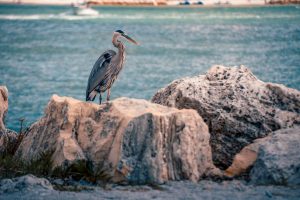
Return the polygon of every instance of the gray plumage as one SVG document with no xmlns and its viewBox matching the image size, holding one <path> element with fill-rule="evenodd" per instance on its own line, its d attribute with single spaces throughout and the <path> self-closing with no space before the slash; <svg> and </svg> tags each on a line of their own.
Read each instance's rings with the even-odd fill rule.
<svg viewBox="0 0 300 200">
<path fill-rule="evenodd" d="M 100 105 L 102 100 L 101 93 L 107 92 L 107 102 L 110 98 L 110 89 L 117 78 L 124 65 L 125 57 L 125 47 L 123 43 L 119 39 L 123 37 L 137 45 L 137 42 L 132 39 L 121 30 L 114 31 L 112 42 L 115 47 L 118 48 L 118 53 L 112 50 L 108 50 L 103 53 L 98 59 L 95 63 L 89 77 L 86 92 L 86 101 L 93 101 L 99 92 L 99 97 Z"/>
</svg>

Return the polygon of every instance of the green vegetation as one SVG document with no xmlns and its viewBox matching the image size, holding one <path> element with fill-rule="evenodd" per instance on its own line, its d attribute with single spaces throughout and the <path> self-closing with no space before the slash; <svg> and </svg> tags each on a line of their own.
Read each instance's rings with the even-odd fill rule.
<svg viewBox="0 0 300 200">
<path fill-rule="evenodd" d="M 99 176 L 95 176 L 92 172 L 90 165 L 84 161 L 80 161 L 66 168 L 62 167 L 57 167 L 54 169 L 52 169 L 53 163 L 51 158 L 54 152 L 44 152 L 39 155 L 38 159 L 33 160 L 29 162 L 25 162 L 14 158 L 12 154 L 8 154 L 0 155 L 0 179 L 7 178 L 12 178 L 23 175 L 28 174 L 32 174 L 38 177 L 55 178 L 65 179 L 70 178 L 74 180 L 84 180 L 91 183 L 95 183 L 99 180 L 104 180 Z"/>
<path fill-rule="evenodd" d="M 51 166 L 51 158 L 50 160 L 51 154 L 49 153 L 42 153 L 39 158 L 28 163 L 20 161 L 20 160 L 14 158 L 12 154 L 8 154 L 2 155 L 0 157 L 0 179 L 5 178 L 11 178 L 27 174 L 33 174 L 37 176 L 47 176 L 51 173 L 50 170 L 49 166 Z"/>
</svg>

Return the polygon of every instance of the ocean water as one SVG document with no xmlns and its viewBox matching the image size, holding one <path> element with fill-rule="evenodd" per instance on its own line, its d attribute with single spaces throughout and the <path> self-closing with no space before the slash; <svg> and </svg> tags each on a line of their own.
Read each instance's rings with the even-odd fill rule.
<svg viewBox="0 0 300 200">
<path fill-rule="evenodd" d="M 220 64 L 228 66 L 239 65 L 247 65 L 257 77 L 264 81 L 281 83 L 293 88 L 300 89 L 300 9 L 296 6 L 286 6 L 239 8 L 190 8 L 186 7 L 170 8 L 132 7 L 95 7 L 101 14 L 96 17 L 86 17 L 72 16 L 69 7 L 43 6 L 26 6 L 0 5 L 0 85 L 6 85 L 9 90 L 9 110 L 7 118 L 7 128 L 19 130 L 19 118 L 25 117 L 27 126 L 42 116 L 45 107 L 53 94 L 72 97 L 84 100 L 87 81 L 91 68 L 100 54 L 107 49 L 113 48 L 111 42 L 112 32 L 120 28 L 142 44 L 137 46 L 126 43 L 127 51 L 127 59 L 124 68 L 112 89 L 112 99 L 123 96 L 137 98 L 150 99 L 157 90 L 174 80 L 181 77 L 192 76 L 205 73 L 213 65 Z"/>
</svg>

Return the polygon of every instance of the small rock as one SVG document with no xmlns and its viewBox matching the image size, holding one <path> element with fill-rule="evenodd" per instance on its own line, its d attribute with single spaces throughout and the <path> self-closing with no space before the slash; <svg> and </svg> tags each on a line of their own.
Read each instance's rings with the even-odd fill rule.
<svg viewBox="0 0 300 200">
<path fill-rule="evenodd" d="M 53 190 L 53 188 L 51 184 L 47 179 L 43 178 L 38 178 L 32 175 L 27 175 L 19 177 L 12 179 L 4 179 L 0 181 L 0 194 L 3 193 L 10 193 L 22 191 L 27 190 L 31 191 L 35 189 L 40 189 Z"/>
<path fill-rule="evenodd" d="M 55 179 L 52 181 L 50 181 L 54 184 L 59 185 L 63 185 L 64 183 L 65 182 L 61 179 Z"/>
<path fill-rule="evenodd" d="M 267 197 L 272 198 L 274 196 L 268 191 L 265 192 L 265 193 Z"/>
</svg>

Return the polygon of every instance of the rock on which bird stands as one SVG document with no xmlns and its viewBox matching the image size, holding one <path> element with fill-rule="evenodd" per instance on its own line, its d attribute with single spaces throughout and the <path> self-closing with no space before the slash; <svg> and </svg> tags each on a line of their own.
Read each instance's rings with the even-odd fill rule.
<svg viewBox="0 0 300 200">
<path fill-rule="evenodd" d="M 212 148 L 212 154 L 214 163 L 223 170 L 231 165 L 234 155 L 241 151 L 241 149 L 249 144 L 255 139 L 267 136 L 268 133 L 279 129 L 292 127 L 300 124 L 300 91 L 278 84 L 264 82 L 256 78 L 249 69 L 243 66 L 235 67 L 213 66 L 206 74 L 174 81 L 164 88 L 158 91 L 152 98 L 152 102 L 181 109 L 185 108 L 197 110 L 208 126 L 210 131 L 211 137 L 210 143 Z"/>
<path fill-rule="evenodd" d="M 180 110 L 159 105 L 143 100 L 120 98 L 101 105 L 84 102 L 71 98 L 54 95 L 51 99 L 42 118 L 31 126 L 28 134 L 23 140 L 16 153 L 16 157 L 26 161 L 37 159 L 42 152 L 52 152 L 53 169 L 57 167 L 67 168 L 79 162 L 86 162 L 95 176 L 114 182 L 135 183 L 139 184 L 148 183 L 162 183 L 168 180 L 179 180 L 186 179 L 194 181 L 198 181 L 201 177 L 219 173 L 212 163 L 208 128 L 196 111 L 184 109 Z"/>
</svg>

